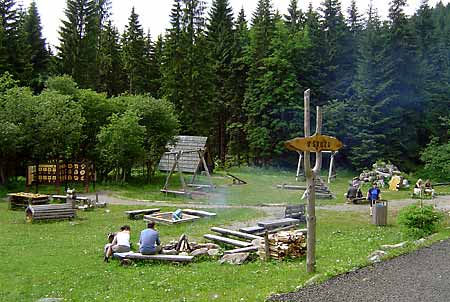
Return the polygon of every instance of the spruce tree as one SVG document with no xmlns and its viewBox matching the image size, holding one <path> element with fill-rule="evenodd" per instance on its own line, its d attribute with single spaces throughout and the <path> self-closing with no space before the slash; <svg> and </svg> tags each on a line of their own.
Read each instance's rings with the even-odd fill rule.
<svg viewBox="0 0 450 302">
<path fill-rule="evenodd" d="M 229 123 L 230 115 L 230 107 L 233 96 L 233 87 L 234 83 L 231 82 L 234 40 L 233 25 L 233 12 L 228 0 L 214 0 L 209 15 L 209 23 L 207 27 L 207 38 L 214 77 L 212 80 L 214 92 L 212 103 L 214 107 L 211 108 L 215 117 L 215 125 L 214 138 L 216 142 L 217 152 L 222 163 L 224 163 L 227 150 L 227 146 L 228 140 L 226 131 Z"/>
<path fill-rule="evenodd" d="M 60 29 L 60 44 L 58 48 L 58 54 L 60 61 L 60 72 L 72 76 L 75 81 L 82 87 L 89 88 L 96 88 L 97 78 L 97 52 L 98 36 L 100 32 L 98 26 L 98 13 L 96 4 L 94 0 L 67 0 L 67 6 L 65 10 L 66 19 L 62 21 L 63 24 Z"/>
<path fill-rule="evenodd" d="M 325 90 L 326 95 L 331 99 L 343 99 L 347 88 L 350 85 L 346 79 L 349 67 L 345 65 L 349 64 L 348 63 L 345 52 L 345 38 L 347 34 L 347 29 L 341 9 L 341 5 L 340 0 L 325 0 L 322 4 L 321 10 L 322 14 L 322 31 L 324 32 L 325 50 L 324 56 L 325 60 L 326 83 Z"/>
<path fill-rule="evenodd" d="M 240 10 L 234 26 L 234 38 L 233 57 L 231 79 L 233 85 L 232 89 L 233 95 L 230 105 L 230 123 L 227 128 L 227 132 L 229 137 L 229 142 L 228 146 L 229 150 L 229 154 L 235 156 L 237 164 L 240 164 L 242 159 L 248 152 L 248 145 L 244 129 L 246 122 L 245 113 L 243 109 L 244 98 L 247 86 L 247 79 L 250 66 L 247 53 L 250 41 L 249 31 L 247 23 L 244 8 Z"/>
<path fill-rule="evenodd" d="M 106 92 L 108 96 L 116 96 L 126 91 L 125 83 L 125 75 L 123 71 L 122 49 L 121 49 L 119 32 L 113 25 L 111 21 L 108 21 L 101 34 L 98 56 L 98 91 Z"/>
<path fill-rule="evenodd" d="M 286 21 L 285 21 L 287 26 L 291 32 L 296 32 L 300 30 L 304 21 L 303 18 L 303 14 L 301 10 L 298 6 L 298 0 L 291 0 L 289 4 L 288 10 L 288 14 L 284 16 Z"/>
<path fill-rule="evenodd" d="M 146 53 L 144 33 L 141 25 L 139 21 L 139 17 L 135 11 L 133 6 L 129 20 L 129 22 L 125 30 L 123 37 L 123 58 L 125 71 L 127 76 L 128 88 L 130 94 L 137 94 L 145 92 L 146 81 L 145 80 L 147 69 Z"/>
<path fill-rule="evenodd" d="M 24 28 L 26 35 L 26 41 L 30 48 L 30 58 L 33 69 L 33 82 L 32 86 L 35 86 L 35 90 L 36 89 L 42 88 L 43 82 L 47 73 L 48 73 L 49 56 L 46 45 L 46 42 L 42 35 L 42 30 L 40 17 L 37 8 L 35 1 L 33 1 L 30 5 L 28 12 L 25 18 Z"/>
</svg>

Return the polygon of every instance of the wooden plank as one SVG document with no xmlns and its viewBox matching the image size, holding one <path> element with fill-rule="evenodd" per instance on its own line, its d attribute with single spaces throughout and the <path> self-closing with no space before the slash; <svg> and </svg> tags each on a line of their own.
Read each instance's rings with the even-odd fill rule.
<svg viewBox="0 0 450 302">
<path fill-rule="evenodd" d="M 145 221 L 153 221 L 158 222 L 169 225 L 176 224 L 193 221 L 199 219 L 200 217 L 192 215 L 187 214 L 183 214 L 183 218 L 178 220 L 172 220 L 172 213 L 170 212 L 166 212 L 164 213 L 160 213 L 149 215 L 145 215 L 144 218 Z"/>
<path fill-rule="evenodd" d="M 116 253 L 113 255 L 121 259 L 145 260 L 162 261 L 183 262 L 191 262 L 193 258 L 193 256 L 171 255 L 163 254 L 149 255 L 145 255 L 138 253 Z"/>
<path fill-rule="evenodd" d="M 267 229 L 269 229 L 284 226 L 299 224 L 300 222 L 300 220 L 299 219 L 287 218 L 283 218 L 275 220 L 258 222 L 258 225 Z"/>
<path fill-rule="evenodd" d="M 192 198 L 192 194 L 189 192 L 179 191 L 163 189 L 159 191 L 163 192 L 161 193 L 172 194 L 185 196 L 189 198 Z"/>
<path fill-rule="evenodd" d="M 258 247 L 252 245 L 252 246 L 241 248 L 229 250 L 224 251 L 224 254 L 244 253 L 250 252 L 254 252 L 258 251 Z"/>
<path fill-rule="evenodd" d="M 217 242 L 224 243 L 238 247 L 245 247 L 252 246 L 252 243 L 247 242 L 239 240 L 233 239 L 228 238 L 211 234 L 205 234 L 203 237 L 209 240 L 211 240 Z"/>
<path fill-rule="evenodd" d="M 187 209 L 182 209 L 182 212 L 185 213 L 196 216 L 205 217 L 213 217 L 217 216 L 217 214 L 213 212 L 209 212 L 201 210 Z"/>
<path fill-rule="evenodd" d="M 155 213 L 160 211 L 160 209 L 158 208 L 154 208 L 152 209 L 147 209 L 137 210 L 125 211 L 125 215 L 126 213 L 130 219 L 132 219 L 136 216 L 141 215 L 147 215 Z"/>
<path fill-rule="evenodd" d="M 229 235 L 245 239 L 251 240 L 258 239 L 262 239 L 262 237 L 255 235 L 241 232 L 227 229 L 218 227 L 212 227 L 211 230 L 212 231 L 219 233 L 223 235 Z"/>
<path fill-rule="evenodd" d="M 265 228 L 260 226 L 251 226 L 249 227 L 244 227 L 239 229 L 239 231 L 246 233 L 253 234 L 257 232 L 260 232 L 265 230 Z"/>
</svg>

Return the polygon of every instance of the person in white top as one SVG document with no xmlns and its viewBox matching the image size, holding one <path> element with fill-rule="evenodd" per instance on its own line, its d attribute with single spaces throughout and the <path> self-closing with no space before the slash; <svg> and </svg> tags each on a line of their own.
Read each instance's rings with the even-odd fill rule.
<svg viewBox="0 0 450 302">
<path fill-rule="evenodd" d="M 114 251 L 114 253 L 122 253 L 129 252 L 130 250 L 130 226 L 126 225 L 120 227 L 121 231 L 117 233 L 113 241 L 109 247 L 106 250 L 104 261 L 108 262 L 109 260 L 109 256 L 110 258 Z"/>
</svg>

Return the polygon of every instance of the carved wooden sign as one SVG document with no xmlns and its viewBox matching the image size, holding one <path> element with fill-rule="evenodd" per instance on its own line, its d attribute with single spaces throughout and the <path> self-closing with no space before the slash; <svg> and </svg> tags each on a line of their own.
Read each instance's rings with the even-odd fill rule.
<svg viewBox="0 0 450 302">
<path fill-rule="evenodd" d="M 295 138 L 284 143 L 287 149 L 294 151 L 307 151 L 311 152 L 332 151 L 337 151 L 343 147 L 343 143 L 341 141 L 334 137 L 323 135 L 314 135 L 314 136 L 299 138 Z"/>
</svg>

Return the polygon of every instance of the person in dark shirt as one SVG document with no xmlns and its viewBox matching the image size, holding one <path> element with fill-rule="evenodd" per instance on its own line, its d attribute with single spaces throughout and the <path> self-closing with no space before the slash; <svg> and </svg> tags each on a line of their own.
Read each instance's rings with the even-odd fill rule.
<svg viewBox="0 0 450 302">
<path fill-rule="evenodd" d="M 161 250 L 162 249 L 158 231 L 157 232 L 154 228 L 155 226 L 155 222 L 151 221 L 147 223 L 147 229 L 141 231 L 139 243 L 139 249 L 141 254 L 148 254 L 146 255 L 158 254 Z"/>
<path fill-rule="evenodd" d="M 351 203 L 357 198 L 358 190 L 358 188 L 356 186 L 350 185 L 347 192 L 346 196 L 347 198 L 347 202 L 345 202 L 349 204 Z"/>
<path fill-rule="evenodd" d="M 381 192 L 379 188 L 378 187 L 376 182 L 374 182 L 371 189 L 369 189 L 367 196 L 368 201 L 369 199 L 370 205 L 370 216 L 372 216 L 373 211 L 373 207 L 376 201 L 380 199 L 381 197 Z"/>
</svg>

